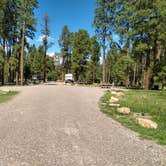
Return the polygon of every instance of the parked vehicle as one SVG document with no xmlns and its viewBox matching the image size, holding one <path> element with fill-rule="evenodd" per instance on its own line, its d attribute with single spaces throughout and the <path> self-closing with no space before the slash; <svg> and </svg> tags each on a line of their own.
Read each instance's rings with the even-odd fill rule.
<svg viewBox="0 0 166 166">
<path fill-rule="evenodd" d="M 67 74 L 65 74 L 65 83 L 74 83 L 74 81 L 73 74 L 69 73 Z"/>
<path fill-rule="evenodd" d="M 112 84 L 108 83 L 103 83 L 105 84 L 101 84 L 100 87 L 102 88 L 106 88 L 107 89 L 111 88 Z"/>
</svg>

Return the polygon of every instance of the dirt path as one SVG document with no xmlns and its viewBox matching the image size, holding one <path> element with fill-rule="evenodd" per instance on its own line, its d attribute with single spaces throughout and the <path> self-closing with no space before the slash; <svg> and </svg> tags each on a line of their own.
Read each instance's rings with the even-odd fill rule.
<svg viewBox="0 0 166 166">
<path fill-rule="evenodd" d="M 166 147 L 162 147 L 150 141 L 143 141 L 139 139 L 137 134 L 123 127 L 118 123 L 102 114 L 99 110 L 97 102 L 103 93 L 103 90 L 97 88 L 77 87 L 58 85 L 41 85 L 39 86 L 16 88 L 22 92 L 9 102 L 0 105 L 0 166 L 125 166 L 154 166 L 166 165 Z"/>
</svg>

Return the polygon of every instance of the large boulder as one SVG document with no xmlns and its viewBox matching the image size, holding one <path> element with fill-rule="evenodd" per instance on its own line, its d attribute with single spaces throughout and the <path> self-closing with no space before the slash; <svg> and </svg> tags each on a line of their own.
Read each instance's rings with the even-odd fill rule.
<svg viewBox="0 0 166 166">
<path fill-rule="evenodd" d="M 110 103 L 116 103 L 120 101 L 118 98 L 112 96 L 110 100 Z"/>
<path fill-rule="evenodd" d="M 118 93 L 115 91 L 111 91 L 111 94 L 116 95 Z"/>
<path fill-rule="evenodd" d="M 123 92 L 119 92 L 116 94 L 116 98 L 120 98 L 119 99 L 123 97 L 125 94 Z"/>
<path fill-rule="evenodd" d="M 3 92 L 10 92 L 10 89 L 2 89 Z"/>
<path fill-rule="evenodd" d="M 114 107 L 120 107 L 120 104 L 114 103 L 110 103 L 109 106 Z"/>
<path fill-rule="evenodd" d="M 137 123 L 143 127 L 148 128 L 152 128 L 156 129 L 158 125 L 157 124 L 157 123 L 151 120 L 142 118 L 137 118 L 136 121 L 137 119 Z"/>
<path fill-rule="evenodd" d="M 117 108 L 117 112 L 121 113 L 122 114 L 130 114 L 130 108 L 126 107 L 120 107 L 122 108 Z"/>
<path fill-rule="evenodd" d="M 9 93 L 11 91 L 8 89 L 2 89 L 1 91 L 0 89 L 0 94 L 3 94 L 4 95 Z"/>
</svg>

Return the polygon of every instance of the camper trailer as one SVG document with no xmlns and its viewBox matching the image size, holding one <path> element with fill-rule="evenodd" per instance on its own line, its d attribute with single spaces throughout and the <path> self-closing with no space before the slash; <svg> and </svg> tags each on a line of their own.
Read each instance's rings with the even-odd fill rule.
<svg viewBox="0 0 166 166">
<path fill-rule="evenodd" d="M 65 83 L 74 83 L 74 81 L 73 74 L 69 73 L 67 74 L 65 74 Z"/>
</svg>

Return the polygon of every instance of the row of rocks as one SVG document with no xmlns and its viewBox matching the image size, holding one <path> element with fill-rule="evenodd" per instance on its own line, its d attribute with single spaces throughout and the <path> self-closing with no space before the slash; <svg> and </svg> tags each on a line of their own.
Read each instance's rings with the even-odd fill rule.
<svg viewBox="0 0 166 166">
<path fill-rule="evenodd" d="M 142 118 L 136 118 L 137 123 L 143 127 L 147 128 L 151 128 L 156 129 L 158 126 L 159 125 L 155 122 L 151 120 Z"/>
<path fill-rule="evenodd" d="M 131 113 L 130 108 L 126 107 L 120 107 L 122 108 L 117 108 L 117 112 L 121 113 L 122 114 L 126 114 L 127 115 Z"/>
<path fill-rule="evenodd" d="M 118 103 L 125 94 L 122 92 L 111 91 L 111 94 L 115 95 L 115 97 L 113 96 L 111 97 L 110 102 L 111 103 Z"/>
<path fill-rule="evenodd" d="M 10 90 L 8 89 L 3 89 L 0 91 L 5 92 L 10 92 Z"/>
<path fill-rule="evenodd" d="M 111 91 L 111 94 L 116 95 L 114 96 L 116 97 L 112 96 L 109 101 L 111 103 L 109 105 L 113 107 L 120 107 L 120 106 L 119 102 L 121 99 L 125 94 L 122 92 Z M 125 107 L 121 107 L 122 108 L 117 108 L 117 112 L 124 114 L 130 114 L 130 108 Z"/>
<path fill-rule="evenodd" d="M 109 101 L 109 105 L 112 107 L 119 107 L 116 110 L 117 112 L 122 114 L 127 115 L 131 114 L 131 112 L 130 108 L 126 107 L 120 107 L 119 101 L 121 100 L 121 99 L 125 94 L 122 92 L 111 91 L 111 94 L 116 95 L 114 96 L 116 97 L 112 96 Z M 157 124 L 157 123 L 151 120 L 143 118 L 138 117 L 137 116 L 136 121 L 140 126 L 147 128 L 151 128 L 156 129 L 158 125 Z"/>
<path fill-rule="evenodd" d="M 8 89 L 2 89 L 1 88 L 0 93 L 5 95 L 6 94 L 10 92 L 10 90 Z"/>
</svg>

